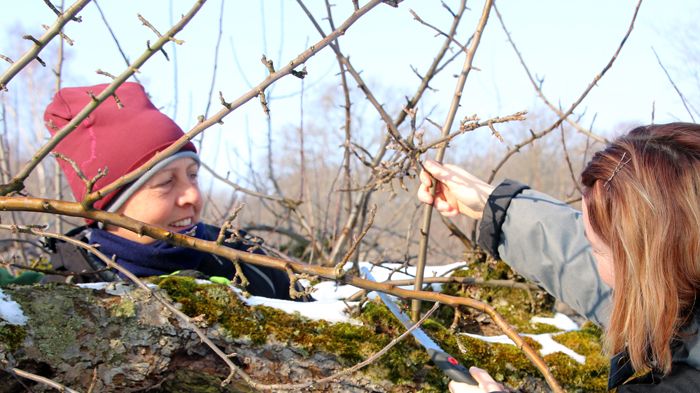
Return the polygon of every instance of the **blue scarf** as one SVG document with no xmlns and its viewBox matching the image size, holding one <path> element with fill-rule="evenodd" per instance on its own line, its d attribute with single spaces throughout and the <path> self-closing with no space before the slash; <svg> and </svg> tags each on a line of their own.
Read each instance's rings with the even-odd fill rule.
<svg viewBox="0 0 700 393">
<path fill-rule="evenodd" d="M 101 229 L 92 228 L 89 243 L 101 245 L 98 249 L 108 257 L 116 256 L 116 262 L 137 276 L 151 276 L 167 274 L 180 270 L 198 270 L 201 262 L 207 254 L 190 248 L 176 246 L 163 241 L 158 241 L 148 244 L 142 244 L 131 241 Z M 205 240 L 206 226 L 200 223 L 196 225 L 193 236 Z M 180 234 L 191 230 L 191 228 L 180 232 Z"/>
</svg>

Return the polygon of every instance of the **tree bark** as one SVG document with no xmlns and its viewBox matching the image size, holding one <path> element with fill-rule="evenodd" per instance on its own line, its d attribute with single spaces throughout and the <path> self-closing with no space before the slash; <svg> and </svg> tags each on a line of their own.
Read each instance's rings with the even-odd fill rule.
<svg viewBox="0 0 700 393">
<path fill-rule="evenodd" d="M 236 377 L 229 386 L 221 387 L 221 382 L 228 376 L 229 370 L 197 337 L 193 330 L 188 328 L 158 301 L 143 290 L 126 285 L 113 283 L 102 289 L 82 288 L 70 285 L 20 286 L 3 288 L 3 293 L 19 304 L 28 321 L 26 325 L 10 325 L 0 317 L 0 360 L 6 365 L 46 377 L 78 391 L 109 392 L 113 391 L 190 392 L 255 392 Z M 244 336 L 233 339 L 218 323 L 203 328 L 212 340 L 255 380 L 262 383 L 297 383 L 328 376 L 346 367 L 334 354 L 321 352 L 309 353 L 289 343 L 276 342 L 271 338 L 261 345 Z M 308 391 L 330 392 L 334 391 L 359 392 L 411 391 L 415 386 L 395 386 L 389 381 L 359 372 L 323 386 L 312 386 Z M 26 391 L 22 383 L 36 392 L 48 391 L 52 389 L 18 377 L 5 370 L 0 376 L 0 392 Z"/>
</svg>

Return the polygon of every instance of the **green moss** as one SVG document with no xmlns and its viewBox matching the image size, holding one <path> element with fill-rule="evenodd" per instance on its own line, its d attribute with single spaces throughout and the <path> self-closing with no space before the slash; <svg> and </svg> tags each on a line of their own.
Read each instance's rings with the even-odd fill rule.
<svg viewBox="0 0 700 393">
<path fill-rule="evenodd" d="M 521 333 L 540 334 L 560 331 L 555 327 L 546 324 L 534 323 L 530 321 L 533 315 L 548 316 L 553 315 L 552 310 L 554 299 L 543 290 L 526 290 L 517 288 L 499 287 L 489 287 L 482 285 L 449 284 L 444 286 L 443 293 L 455 296 L 465 296 L 488 303 L 512 325 Z M 461 269 L 453 272 L 452 276 L 461 277 L 480 278 L 484 280 L 507 280 L 522 283 L 527 282 L 524 278 L 518 275 L 503 262 L 490 260 L 486 262 L 472 263 Z M 447 311 L 438 315 L 442 322 L 449 326 L 452 322 L 453 312 Z M 467 313 L 466 318 L 475 317 L 474 311 L 468 310 L 462 310 Z M 480 333 L 480 330 L 465 329 L 470 332 Z"/>
<path fill-rule="evenodd" d="M 110 315 L 113 317 L 118 317 L 129 318 L 135 316 L 136 312 L 135 304 L 132 300 L 125 298 L 127 297 L 122 297 L 120 301 L 110 308 Z"/>
<path fill-rule="evenodd" d="M 573 361 L 567 356 L 560 355 L 556 357 L 552 354 L 546 357 L 546 361 L 552 365 L 553 374 L 558 378 L 566 382 L 568 387 L 572 389 L 581 389 L 587 391 L 597 391 L 604 392 L 607 388 L 607 378 L 609 371 L 609 358 L 603 354 L 601 342 L 602 332 L 598 327 L 590 322 L 586 322 L 580 330 L 563 333 L 553 336 L 554 340 L 586 357 L 585 364 L 581 365 Z"/>
<path fill-rule="evenodd" d="M 309 354 L 320 351 L 335 354 L 344 366 L 351 366 L 377 352 L 384 347 L 404 330 L 382 303 L 368 302 L 359 317 L 366 325 L 356 325 L 348 323 L 331 323 L 322 320 L 316 321 L 265 306 L 248 307 L 225 286 L 214 284 L 196 284 L 193 279 L 185 277 L 167 277 L 158 280 L 158 285 L 166 291 L 173 300 L 181 304 L 183 312 L 190 316 L 204 315 L 204 319 L 208 324 L 219 323 L 232 338 L 247 339 L 257 344 L 275 341 L 303 353 Z M 397 384 L 418 384 L 424 392 L 446 391 L 446 381 L 442 373 L 429 364 L 429 359 L 423 348 L 410 339 L 405 339 L 396 345 L 378 361 L 369 366 L 368 374 L 388 379 Z"/>
<path fill-rule="evenodd" d="M 7 351 L 12 352 L 20 348 L 26 337 L 27 333 L 23 326 L 15 325 L 8 325 L 10 324 L 0 326 L 0 346 L 5 348 Z"/>
<path fill-rule="evenodd" d="M 311 354 L 320 351 L 335 354 L 344 366 L 351 366 L 377 352 L 406 330 L 380 301 L 367 302 L 358 317 L 364 324 L 360 326 L 347 323 L 332 323 L 312 320 L 265 306 L 248 307 L 226 287 L 216 284 L 197 285 L 193 279 L 184 277 L 168 277 L 160 280 L 159 284 L 174 300 L 182 305 L 182 311 L 191 316 L 204 315 L 204 320 L 210 324 L 219 323 L 232 338 L 247 339 L 259 344 L 275 341 L 293 348 L 299 353 Z M 443 314 L 452 307 L 442 307 L 438 312 L 438 317 L 426 321 L 422 327 L 446 351 L 452 354 L 468 367 L 472 365 L 486 369 L 498 380 L 517 387 L 526 379 L 539 378 L 539 372 L 516 345 L 492 344 L 464 335 L 456 335 L 446 328 L 452 321 Z M 607 375 L 607 359 L 600 352 L 600 330 L 593 325 L 585 325 L 581 331 L 559 334 L 554 338 L 587 357 L 583 366 L 564 354 L 552 354 L 545 357 L 545 361 L 564 388 L 573 391 L 604 391 Z M 398 385 L 411 384 L 426 392 L 446 391 L 446 379 L 443 373 L 431 364 L 426 351 L 411 338 L 406 338 L 368 368 L 367 375 L 388 379 Z M 526 341 L 537 351 L 541 344 L 526 336 Z M 536 325 L 530 329 L 548 330 Z M 526 311 L 528 322 L 531 315 Z"/>
<path fill-rule="evenodd" d="M 580 354 L 586 356 L 593 354 L 597 354 L 602 352 L 601 338 L 602 334 L 599 328 L 589 321 L 579 330 L 559 334 L 553 337 L 554 340 Z"/>
<path fill-rule="evenodd" d="M 606 392 L 609 359 L 602 353 L 600 341 L 602 331 L 595 325 L 587 322 L 579 331 L 556 334 L 552 338 L 587 358 L 584 364 L 580 364 L 567 355 L 560 353 L 554 353 L 544 357 L 545 362 L 551 370 L 554 376 L 567 391 Z M 466 296 L 483 301 L 491 305 L 512 325 L 521 333 L 541 334 L 559 332 L 557 328 L 550 325 L 529 322 L 533 315 L 552 315 L 553 298 L 542 291 L 530 291 L 531 297 L 526 290 L 510 288 L 492 288 L 481 286 L 468 286 L 460 284 L 445 285 L 443 292 L 457 296 Z M 513 345 L 492 344 L 467 336 L 458 336 L 459 348 L 454 346 L 455 338 L 443 337 L 440 342 L 452 353 L 462 353 L 458 357 L 468 366 L 473 365 L 486 369 L 498 380 L 504 381 L 512 386 L 517 386 L 529 375 L 540 375 L 524 354 Z M 526 282 L 523 278 L 517 275 L 503 262 L 489 261 L 481 263 L 472 263 L 465 268 L 455 272 L 453 276 L 482 278 L 486 280 L 512 280 L 518 282 Z M 473 318 L 480 314 L 471 310 L 463 309 L 465 314 L 457 330 L 483 334 L 484 325 L 476 323 Z M 448 326 L 452 323 L 453 312 L 444 312 L 439 313 L 442 323 Z M 541 346 L 526 337 L 526 341 L 536 349 Z M 502 334 L 494 329 L 488 334 Z M 438 330 L 432 335 L 442 335 Z"/>
</svg>

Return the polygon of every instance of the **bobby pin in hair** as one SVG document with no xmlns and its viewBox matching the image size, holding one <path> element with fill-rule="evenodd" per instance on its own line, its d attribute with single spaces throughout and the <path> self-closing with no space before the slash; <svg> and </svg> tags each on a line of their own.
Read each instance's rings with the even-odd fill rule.
<svg viewBox="0 0 700 393">
<path fill-rule="evenodd" d="M 608 179 L 605 181 L 604 186 L 607 189 L 609 189 L 609 183 L 625 165 L 630 162 L 632 158 L 628 158 L 626 161 L 622 161 L 624 160 L 626 156 L 626 152 L 624 152 L 617 165 Z"/>
</svg>

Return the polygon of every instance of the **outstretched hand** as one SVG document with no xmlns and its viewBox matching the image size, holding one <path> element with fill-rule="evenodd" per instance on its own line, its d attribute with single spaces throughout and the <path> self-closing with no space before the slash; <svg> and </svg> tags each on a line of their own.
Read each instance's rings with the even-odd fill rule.
<svg viewBox="0 0 700 393">
<path fill-rule="evenodd" d="M 423 164 L 424 169 L 420 174 L 420 183 L 417 194 L 418 199 L 424 203 L 432 205 L 443 215 L 449 217 L 455 216 L 461 213 L 473 219 L 481 219 L 486 202 L 494 187 L 466 171 L 456 166 L 448 164 L 443 164 L 427 159 Z M 435 194 L 431 196 L 431 187 L 435 181 Z"/>
<path fill-rule="evenodd" d="M 475 367 L 470 367 L 469 371 L 473 378 L 480 384 L 477 386 L 451 381 L 448 386 L 450 393 L 487 393 L 506 392 L 503 386 L 495 381 L 485 370 Z"/>
</svg>

